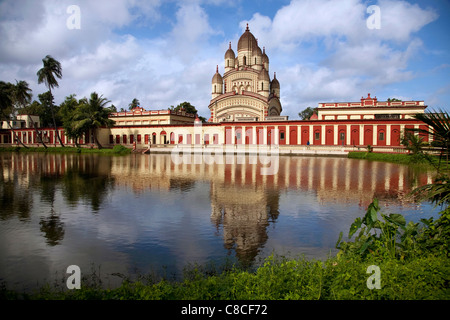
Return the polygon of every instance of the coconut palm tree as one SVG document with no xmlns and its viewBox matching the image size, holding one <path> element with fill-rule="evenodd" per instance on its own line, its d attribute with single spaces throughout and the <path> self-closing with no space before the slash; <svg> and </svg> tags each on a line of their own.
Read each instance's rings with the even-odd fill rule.
<svg viewBox="0 0 450 320">
<path fill-rule="evenodd" d="M 14 95 L 14 99 L 20 108 L 23 108 L 31 102 L 32 96 L 32 91 L 29 87 L 28 83 L 27 82 L 22 80 L 18 82 L 16 79 L 16 84 L 13 89 Z M 41 134 L 38 129 L 36 123 L 32 120 L 31 116 L 27 112 L 28 119 L 35 129 L 36 135 L 45 148 L 47 148 L 47 147 L 42 138 Z"/>
<path fill-rule="evenodd" d="M 133 110 L 134 108 L 138 108 L 140 105 L 140 103 L 138 99 L 136 98 L 135 97 L 129 105 L 129 110 Z"/>
<path fill-rule="evenodd" d="M 100 127 L 110 127 L 114 124 L 113 120 L 109 119 L 109 114 L 111 113 L 111 109 L 105 107 L 110 101 L 94 92 L 90 96 L 89 100 L 85 98 L 81 100 L 81 104 L 75 111 L 73 128 L 76 130 L 90 130 L 93 136 L 94 141 L 99 149 L 103 148 L 98 140 L 97 133 L 97 129 Z"/>
<path fill-rule="evenodd" d="M 60 62 L 59 62 L 49 55 L 47 55 L 43 60 L 43 67 L 37 72 L 38 80 L 38 84 L 44 82 L 49 89 L 50 96 L 52 97 L 52 101 L 50 102 L 50 106 L 55 130 L 57 138 L 62 146 L 64 146 L 60 137 L 57 129 L 54 111 L 53 104 L 53 97 L 51 91 L 53 87 L 59 87 L 58 80 L 57 82 L 56 78 L 62 79 L 62 68 Z"/>
</svg>

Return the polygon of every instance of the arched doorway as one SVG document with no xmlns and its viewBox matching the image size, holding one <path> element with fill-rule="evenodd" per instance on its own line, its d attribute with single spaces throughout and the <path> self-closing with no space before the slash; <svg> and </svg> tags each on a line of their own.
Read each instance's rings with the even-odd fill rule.
<svg viewBox="0 0 450 320">
<path fill-rule="evenodd" d="M 165 131 L 161 131 L 160 136 L 160 143 L 162 144 L 166 144 L 167 142 L 167 135 Z"/>
</svg>

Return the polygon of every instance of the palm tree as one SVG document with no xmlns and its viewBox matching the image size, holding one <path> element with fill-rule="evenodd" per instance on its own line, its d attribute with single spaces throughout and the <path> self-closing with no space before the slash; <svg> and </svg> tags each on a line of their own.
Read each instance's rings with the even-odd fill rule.
<svg viewBox="0 0 450 320">
<path fill-rule="evenodd" d="M 19 106 L 20 108 L 24 108 L 26 104 L 27 105 L 30 104 L 32 97 L 32 91 L 29 87 L 28 83 L 27 82 L 22 80 L 18 82 L 16 79 L 16 84 L 13 89 L 14 95 L 14 99 Z M 37 125 L 32 119 L 29 113 L 27 113 L 28 118 L 31 123 L 32 123 L 36 133 L 36 135 L 45 148 L 47 148 L 37 127 Z"/>
<path fill-rule="evenodd" d="M 14 87 L 10 82 L 6 83 L 0 80 L 0 116 L 5 119 L 13 134 L 15 138 L 20 144 L 26 148 L 28 148 L 22 141 L 15 131 L 11 125 L 10 120 L 8 114 L 12 114 L 14 110 L 13 105 L 13 98 L 14 90 L 13 92 Z"/>
<path fill-rule="evenodd" d="M 85 98 L 81 100 L 81 105 L 74 111 L 74 115 L 73 122 L 74 120 L 73 129 L 76 130 L 85 130 L 83 131 L 91 130 L 94 140 L 94 141 L 100 150 L 102 146 L 98 140 L 97 135 L 97 129 L 104 126 L 109 127 L 113 126 L 114 122 L 113 120 L 109 119 L 109 114 L 111 113 L 111 109 L 105 107 L 110 101 L 94 92 L 90 96 L 89 100 Z"/>
<path fill-rule="evenodd" d="M 427 144 L 421 136 L 417 135 L 410 131 L 406 131 L 401 140 L 401 142 L 406 148 L 408 150 L 414 155 L 422 154 L 423 153 L 423 149 Z"/>
<path fill-rule="evenodd" d="M 441 148 L 441 151 L 437 168 L 437 176 L 434 183 L 422 186 L 414 190 L 413 193 L 421 199 L 425 199 L 430 200 L 438 205 L 444 205 L 450 203 L 450 181 L 448 169 L 448 164 L 450 140 L 450 118 L 447 112 L 440 109 L 436 112 L 428 112 L 421 114 L 417 114 L 413 117 L 423 122 L 428 126 L 428 129 L 415 129 L 417 132 L 430 135 L 433 139 L 432 144 Z M 441 172 L 441 161 L 445 154 L 446 166 L 445 171 Z"/>
<path fill-rule="evenodd" d="M 441 152 L 440 156 L 439 167 L 444 154 L 446 158 L 446 164 L 448 167 L 450 140 L 450 117 L 447 111 L 443 111 L 441 108 L 436 111 L 423 113 L 414 115 L 414 118 L 420 120 L 428 126 L 428 129 L 410 129 L 418 132 L 424 134 L 431 136 L 433 140 L 432 144 L 436 146 L 441 148 Z"/>
<path fill-rule="evenodd" d="M 138 99 L 136 98 L 135 97 L 129 105 L 129 110 L 133 110 L 134 108 L 138 108 L 140 105 L 140 103 Z"/>
<path fill-rule="evenodd" d="M 43 60 L 43 67 L 37 72 L 38 80 L 38 84 L 44 82 L 49 89 L 50 95 L 52 98 L 50 105 L 53 121 L 54 126 L 57 138 L 63 148 L 64 146 L 58 132 L 54 113 L 53 102 L 53 97 L 51 93 L 52 88 L 59 87 L 59 85 L 55 77 L 55 76 L 60 79 L 62 78 L 62 70 L 60 62 L 59 62 L 49 55 L 47 55 Z"/>
</svg>

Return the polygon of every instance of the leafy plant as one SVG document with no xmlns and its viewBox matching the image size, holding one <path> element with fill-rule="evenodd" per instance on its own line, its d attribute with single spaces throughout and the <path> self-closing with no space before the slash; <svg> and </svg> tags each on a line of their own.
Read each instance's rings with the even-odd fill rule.
<svg viewBox="0 0 450 320">
<path fill-rule="evenodd" d="M 380 211 L 379 201 L 376 198 L 368 207 L 366 214 L 362 219 L 357 217 L 350 227 L 348 238 L 351 239 L 359 230 L 354 242 L 346 242 L 342 241 L 343 234 L 341 231 L 336 247 L 344 253 L 351 253 L 361 255 L 363 258 L 370 254 L 381 256 L 386 256 L 392 258 L 399 257 L 403 257 L 410 247 L 413 245 L 414 241 L 411 241 L 411 236 L 417 234 L 418 225 L 411 222 L 407 225 L 405 218 L 400 214 L 393 213 L 389 214 L 380 213 L 381 218 L 380 220 L 378 214 Z"/>
<path fill-rule="evenodd" d="M 427 144 L 424 140 L 424 138 L 418 135 L 414 134 L 414 132 L 410 131 L 406 131 L 402 137 L 401 140 L 401 144 L 405 146 L 407 150 L 411 152 L 414 155 L 423 154 L 423 148 L 428 145 Z"/>
</svg>

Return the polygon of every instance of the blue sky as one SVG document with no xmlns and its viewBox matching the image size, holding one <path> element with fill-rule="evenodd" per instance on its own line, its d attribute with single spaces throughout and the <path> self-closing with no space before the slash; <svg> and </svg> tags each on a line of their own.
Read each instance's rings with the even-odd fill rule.
<svg viewBox="0 0 450 320">
<path fill-rule="evenodd" d="M 265 46 L 270 62 L 270 76 L 276 71 L 281 87 L 282 114 L 296 120 L 298 112 L 309 106 L 316 107 L 319 102 L 357 101 L 369 92 L 380 100 L 396 97 L 405 100 L 424 100 L 429 107 L 449 110 L 450 92 L 450 2 L 445 0 L 417 1 L 368 1 L 356 0 L 336 1 L 322 0 L 246 1 L 204 0 L 172 1 L 154 0 L 41 0 L 0 0 L 0 81 L 27 80 L 35 97 L 46 90 L 43 84 L 37 85 L 36 71 L 41 67 L 43 57 L 48 53 L 62 63 L 63 72 L 60 87 L 54 90 L 56 104 L 62 102 L 65 96 L 75 93 L 80 99 L 95 91 L 103 95 L 119 108 L 126 108 L 133 98 L 138 98 L 145 109 L 164 109 L 187 100 L 194 105 L 202 116 L 209 118 L 210 83 L 217 65 L 223 75 L 224 55 L 230 41 L 236 52 L 237 42 L 247 23 L 261 46 Z M 72 13 L 66 10 L 71 4 L 80 7 L 80 29 L 68 29 L 67 22 Z M 366 9 L 375 4 L 379 9 L 379 29 L 369 29 L 366 22 L 374 15 Z"/>
</svg>

